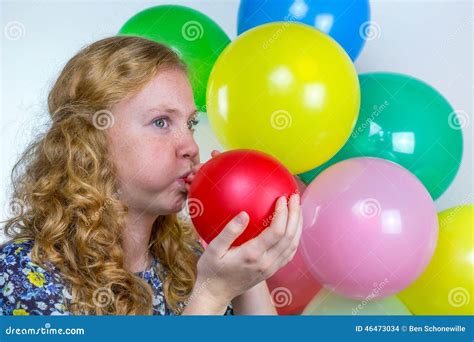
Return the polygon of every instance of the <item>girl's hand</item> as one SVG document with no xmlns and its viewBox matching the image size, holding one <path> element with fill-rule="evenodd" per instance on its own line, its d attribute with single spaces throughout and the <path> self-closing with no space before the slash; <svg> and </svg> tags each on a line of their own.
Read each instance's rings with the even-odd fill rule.
<svg viewBox="0 0 474 342">
<path fill-rule="evenodd" d="M 247 212 L 242 212 L 231 220 L 222 231 L 208 246 L 200 258 L 197 265 L 198 272 L 195 288 L 199 289 L 199 293 L 205 296 L 209 301 L 223 305 L 274 274 L 279 269 L 288 263 L 295 255 L 301 236 L 303 223 L 302 218 L 302 211 L 298 194 L 293 194 L 288 202 L 285 196 L 280 197 L 276 202 L 275 211 L 271 225 L 255 238 L 237 247 L 231 247 L 232 242 L 244 231 L 248 224 L 249 218 Z"/>
</svg>

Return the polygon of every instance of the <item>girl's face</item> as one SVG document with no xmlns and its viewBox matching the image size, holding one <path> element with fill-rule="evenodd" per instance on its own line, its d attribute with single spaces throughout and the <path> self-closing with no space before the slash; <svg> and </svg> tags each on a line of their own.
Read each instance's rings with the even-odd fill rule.
<svg viewBox="0 0 474 342">
<path fill-rule="evenodd" d="M 144 215 L 164 215 L 178 212 L 183 208 L 187 194 L 187 187 L 180 178 L 199 162 L 199 149 L 193 137 L 196 113 L 192 89 L 184 71 L 173 69 L 160 71 L 157 76 L 135 95 L 121 101 L 111 108 L 114 124 L 108 129 L 111 157 L 117 168 L 117 175 L 121 193 L 120 198 L 132 209 Z"/>
</svg>

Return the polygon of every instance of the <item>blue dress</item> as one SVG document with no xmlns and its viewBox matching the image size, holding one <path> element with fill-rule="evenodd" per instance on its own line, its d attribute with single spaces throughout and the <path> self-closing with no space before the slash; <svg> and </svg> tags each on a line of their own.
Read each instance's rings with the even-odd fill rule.
<svg viewBox="0 0 474 342">
<path fill-rule="evenodd" d="M 33 244 L 32 240 L 23 239 L 13 241 L 3 246 L 0 250 L 0 315 L 71 315 L 64 304 L 72 297 L 69 290 L 62 280 L 60 274 L 52 264 L 48 263 L 52 268 L 52 273 L 32 262 L 30 255 Z M 155 259 L 149 269 L 134 274 L 146 280 L 153 290 L 153 315 L 174 315 L 173 311 L 168 307 L 164 295 L 162 283 L 156 271 L 159 262 Z M 234 315 L 231 303 L 226 310 L 225 315 Z M 184 307 L 184 303 L 180 303 L 180 307 Z"/>
</svg>

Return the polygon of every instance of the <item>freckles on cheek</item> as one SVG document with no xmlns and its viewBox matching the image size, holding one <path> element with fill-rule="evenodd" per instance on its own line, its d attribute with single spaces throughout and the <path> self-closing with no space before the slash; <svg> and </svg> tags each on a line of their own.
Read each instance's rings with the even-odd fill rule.
<svg viewBox="0 0 474 342">
<path fill-rule="evenodd" d="M 115 126 L 111 129 L 117 129 L 113 133 L 113 141 L 114 159 L 119 169 L 120 177 L 127 179 L 134 178 L 134 183 L 140 183 L 144 186 L 161 187 L 171 182 L 176 172 L 172 169 L 176 168 L 174 146 L 169 136 L 161 135 L 153 131 L 148 131 L 148 127 L 134 126 L 130 124 L 127 126 L 121 125 Z"/>
<path fill-rule="evenodd" d="M 114 136 L 112 140 L 110 148 L 113 161 L 116 166 L 121 177 L 127 177 L 130 170 L 140 168 L 137 164 L 140 160 L 138 153 L 140 149 L 134 146 L 136 144 L 124 134 L 120 136 Z"/>
<path fill-rule="evenodd" d="M 125 165 L 134 172 L 142 182 L 155 187 L 164 187 L 174 180 L 175 172 L 175 166 L 171 150 L 166 148 L 166 142 L 159 142 L 158 139 L 141 139 L 133 146 L 127 146 L 127 152 L 128 160 L 123 162 L 129 165 Z"/>
</svg>

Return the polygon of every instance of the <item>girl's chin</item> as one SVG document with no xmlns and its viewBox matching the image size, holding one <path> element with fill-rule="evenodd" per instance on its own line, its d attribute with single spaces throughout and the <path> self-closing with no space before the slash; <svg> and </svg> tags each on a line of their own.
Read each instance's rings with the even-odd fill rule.
<svg viewBox="0 0 474 342">
<path fill-rule="evenodd" d="M 172 185 L 168 191 L 168 212 L 177 213 L 181 211 L 185 207 L 188 194 L 187 188 L 182 184 L 176 182 L 172 184 Z"/>
<path fill-rule="evenodd" d="M 176 194 L 177 194 L 175 202 L 175 207 L 177 211 L 178 211 L 182 210 L 185 206 L 188 195 L 189 194 L 185 191 L 177 191 Z"/>
</svg>

